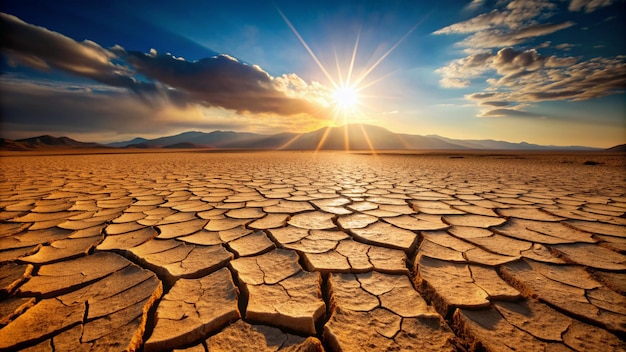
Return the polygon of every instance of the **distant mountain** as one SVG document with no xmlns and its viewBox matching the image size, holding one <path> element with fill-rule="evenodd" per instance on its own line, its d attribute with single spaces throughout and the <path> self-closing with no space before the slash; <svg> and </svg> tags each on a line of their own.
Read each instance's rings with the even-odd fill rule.
<svg viewBox="0 0 626 352">
<path fill-rule="evenodd" d="M 497 150 L 598 150 L 594 148 L 574 146 L 568 147 L 544 146 L 526 143 L 517 143 L 489 140 L 457 140 L 434 135 L 425 136 L 394 133 L 382 127 L 370 125 L 352 124 L 339 127 L 323 128 L 307 133 L 282 133 L 271 135 L 265 135 L 245 132 L 217 131 L 206 133 L 195 131 L 143 141 L 140 143 L 127 145 L 128 148 L 160 148 L 185 143 L 190 143 L 196 146 L 204 146 L 214 148 L 310 150 L 318 149 L 323 150 L 367 150 L 371 148 L 380 150 L 443 149 L 452 150 L 474 149 Z"/>
<path fill-rule="evenodd" d="M 205 146 L 192 143 L 188 142 L 179 142 L 181 143 L 177 143 L 169 145 L 164 146 L 161 148 L 177 149 L 181 149 L 200 148 L 206 148 Z"/>
<path fill-rule="evenodd" d="M 106 146 L 96 143 L 81 142 L 67 137 L 55 137 L 48 135 L 44 135 L 25 139 L 12 140 L 8 139 L 0 139 L 0 149 L 5 150 L 14 150 L 18 151 L 23 150 L 61 149 L 76 148 L 101 148 Z"/>
<path fill-rule="evenodd" d="M 617 152 L 626 152 L 626 144 L 623 144 L 608 148 L 607 147 L 606 151 Z"/>
<path fill-rule="evenodd" d="M 489 140 L 461 140 L 451 139 L 435 135 L 431 135 L 430 137 L 434 137 L 439 139 L 445 141 L 457 144 L 470 149 L 502 150 L 588 150 L 590 151 L 599 149 L 597 148 L 588 147 L 582 146 L 547 146 L 532 144 L 525 142 L 515 143 L 503 141 Z"/>
<path fill-rule="evenodd" d="M 132 144 L 139 144 L 148 141 L 147 139 L 140 137 L 138 137 L 128 141 L 118 142 L 117 142 L 106 144 L 108 146 L 117 148 L 124 147 L 125 147 Z"/>
<path fill-rule="evenodd" d="M 312 149 L 331 150 L 367 150 L 371 149 L 384 150 L 423 149 L 467 149 L 459 145 L 439 140 L 435 138 L 423 136 L 403 134 L 396 134 L 384 128 L 376 126 L 352 124 L 340 127 L 324 128 L 298 136 L 299 135 L 286 136 L 290 140 L 284 140 L 282 144 L 285 149 L 301 149 L 308 150 Z"/>
<path fill-rule="evenodd" d="M 223 131 L 216 131 L 208 133 L 193 131 L 144 141 L 134 144 L 127 144 L 126 148 L 162 148 L 167 146 L 196 147 L 202 146 L 214 148 L 255 149 L 316 150 L 343 150 L 347 148 L 351 150 L 366 150 L 371 148 L 388 150 L 393 149 L 466 149 L 465 147 L 430 137 L 396 134 L 378 126 L 353 124 L 340 127 L 323 128 L 310 132 L 301 134 L 295 133 L 282 133 L 271 135 L 267 135 L 243 132 Z M 181 143 L 189 143 L 189 146 L 181 146 Z"/>
<path fill-rule="evenodd" d="M 138 137 L 128 141 L 112 143 L 107 147 L 140 148 L 204 148 L 309 150 L 371 150 L 411 150 L 426 149 L 439 150 L 443 149 L 452 150 L 474 149 L 493 150 L 585 150 L 592 151 L 601 149 L 577 146 L 564 147 L 556 146 L 545 146 L 526 143 L 517 143 L 489 140 L 459 140 L 433 135 L 426 136 L 394 133 L 382 127 L 362 124 L 351 124 L 339 127 L 323 128 L 306 133 L 281 133 L 268 135 L 245 132 L 221 131 L 206 132 L 193 131 L 152 139 Z M 28 150 L 52 147 L 79 148 L 104 147 L 99 144 L 78 142 L 66 137 L 41 136 L 24 140 L 13 141 L 9 140 L 0 140 L 0 150 Z"/>
<path fill-rule="evenodd" d="M 129 144 L 125 147 L 133 148 L 131 147 L 146 148 L 144 147 L 158 148 L 175 145 L 181 143 L 190 143 L 198 146 L 202 146 L 220 148 L 248 148 L 251 143 L 257 140 L 266 138 L 267 136 L 253 133 L 224 131 L 216 131 L 207 133 L 195 131 L 180 133 L 178 135 L 162 137 L 154 139 L 141 141 L 138 143 Z"/>
</svg>

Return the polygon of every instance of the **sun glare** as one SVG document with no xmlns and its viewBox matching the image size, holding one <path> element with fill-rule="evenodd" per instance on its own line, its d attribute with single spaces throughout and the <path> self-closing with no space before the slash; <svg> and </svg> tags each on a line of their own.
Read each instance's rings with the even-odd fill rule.
<svg viewBox="0 0 626 352">
<path fill-rule="evenodd" d="M 355 43 L 347 70 L 341 69 L 340 61 L 335 51 L 335 58 L 337 66 L 337 74 L 333 77 L 282 11 L 275 5 L 277 11 L 294 34 L 326 77 L 332 86 L 326 100 L 334 109 L 333 120 L 328 125 L 315 151 L 321 150 L 332 126 L 337 126 L 337 122 L 342 123 L 346 126 L 344 139 L 346 151 L 350 149 L 350 144 L 347 124 L 359 124 L 363 135 L 371 151 L 376 155 L 375 148 L 371 143 L 365 129 L 362 124 L 370 119 L 366 110 L 367 107 L 359 93 L 387 77 L 386 76 L 367 82 L 366 80 L 375 69 L 415 30 L 421 21 L 417 22 L 413 27 L 373 63 L 356 74 L 355 66 L 361 31 L 357 32 Z M 295 137 L 289 144 L 300 137 Z M 372 95 L 366 95 L 369 99 Z M 342 70 L 346 75 L 342 75 Z"/>
<path fill-rule="evenodd" d="M 342 110 L 346 111 L 354 109 L 359 102 L 359 98 L 356 91 L 353 87 L 347 86 L 341 86 L 336 89 L 333 93 L 333 98 L 336 105 Z"/>
</svg>

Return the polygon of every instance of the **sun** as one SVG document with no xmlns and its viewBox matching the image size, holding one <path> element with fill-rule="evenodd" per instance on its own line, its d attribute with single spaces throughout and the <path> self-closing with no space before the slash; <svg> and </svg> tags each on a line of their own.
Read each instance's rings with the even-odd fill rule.
<svg viewBox="0 0 626 352">
<path fill-rule="evenodd" d="M 333 98 L 334 102 L 340 110 L 347 111 L 354 110 L 359 103 L 359 97 L 356 89 L 348 85 L 344 85 L 337 87 L 333 93 Z"/>
</svg>

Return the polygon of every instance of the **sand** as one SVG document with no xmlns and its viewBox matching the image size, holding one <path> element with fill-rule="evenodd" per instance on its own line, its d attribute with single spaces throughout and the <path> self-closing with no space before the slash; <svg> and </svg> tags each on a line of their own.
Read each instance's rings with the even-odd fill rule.
<svg viewBox="0 0 626 352">
<path fill-rule="evenodd" d="M 532 351 L 537 350 L 626 351 L 626 156 L 614 153 L 514 152 L 266 152 L 175 150 L 165 152 L 133 151 L 110 153 L 73 151 L 48 153 L 2 153 L 0 166 L 0 349 L 37 351 L 86 350 L 293 351 Z"/>
</svg>

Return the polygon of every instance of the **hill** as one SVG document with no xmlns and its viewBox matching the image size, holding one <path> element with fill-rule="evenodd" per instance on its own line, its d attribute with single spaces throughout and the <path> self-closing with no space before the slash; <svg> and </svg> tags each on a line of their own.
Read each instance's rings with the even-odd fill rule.
<svg viewBox="0 0 626 352">
<path fill-rule="evenodd" d="M 82 142 L 66 137 L 55 137 L 48 135 L 43 135 L 41 136 L 17 140 L 3 139 L 0 140 L 0 149 L 5 150 L 12 150 L 16 151 L 25 150 L 58 149 L 81 148 L 102 148 L 106 146 L 96 143 L 86 142 Z"/>
<path fill-rule="evenodd" d="M 626 144 L 623 144 L 608 148 L 607 147 L 606 151 L 617 152 L 626 152 Z"/>
<path fill-rule="evenodd" d="M 107 144 L 107 146 L 116 148 L 125 147 L 132 144 L 139 144 L 148 141 L 147 139 L 140 137 L 138 137 L 128 141 L 116 142 Z"/>
</svg>

